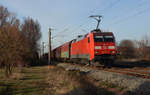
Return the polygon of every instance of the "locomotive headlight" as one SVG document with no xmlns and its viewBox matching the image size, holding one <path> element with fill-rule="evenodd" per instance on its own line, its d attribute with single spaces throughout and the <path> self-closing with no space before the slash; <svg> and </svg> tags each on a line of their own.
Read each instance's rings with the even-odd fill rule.
<svg viewBox="0 0 150 95">
<path fill-rule="evenodd" d="M 108 49 L 115 49 L 115 46 L 108 46 Z"/>
<path fill-rule="evenodd" d="M 95 49 L 101 49 L 101 46 L 95 46 Z"/>
<path fill-rule="evenodd" d="M 98 54 L 100 52 L 96 51 L 95 54 Z"/>
<path fill-rule="evenodd" d="M 112 51 L 112 53 L 115 53 L 115 51 Z"/>
</svg>

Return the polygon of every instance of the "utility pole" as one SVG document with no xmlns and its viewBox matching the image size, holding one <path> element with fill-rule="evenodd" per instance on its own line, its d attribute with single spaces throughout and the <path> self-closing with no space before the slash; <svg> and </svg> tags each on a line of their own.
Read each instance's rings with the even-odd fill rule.
<svg viewBox="0 0 150 95">
<path fill-rule="evenodd" d="M 48 52 L 49 50 L 48 55 L 48 65 L 51 64 L 51 28 L 49 28 L 48 37 Z"/>
<path fill-rule="evenodd" d="M 97 24 L 96 31 L 98 29 L 101 21 L 102 16 L 100 15 L 93 15 L 89 17 L 96 19 L 94 20 L 97 20 L 98 23 Z"/>
<path fill-rule="evenodd" d="M 39 56 L 40 60 L 41 58 L 41 46 L 40 44 Z"/>
<path fill-rule="evenodd" d="M 42 42 L 42 56 L 44 55 L 44 51 L 45 45 L 44 47 L 45 43 L 46 42 Z"/>
</svg>

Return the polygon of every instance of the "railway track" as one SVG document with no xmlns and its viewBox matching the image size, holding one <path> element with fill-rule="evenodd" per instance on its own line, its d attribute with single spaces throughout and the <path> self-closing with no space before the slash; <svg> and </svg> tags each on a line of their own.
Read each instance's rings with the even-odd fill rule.
<svg viewBox="0 0 150 95">
<path fill-rule="evenodd" d="M 118 69 L 114 70 L 110 69 L 111 70 L 104 70 L 106 71 L 119 73 L 123 74 L 130 75 L 134 76 L 139 77 L 150 79 L 150 73 L 145 73 L 137 71 L 127 70 L 116 70 Z"/>
<path fill-rule="evenodd" d="M 80 64 L 73 64 L 76 65 L 84 67 L 91 69 L 97 70 L 101 70 L 109 72 L 113 72 L 122 74 L 134 76 L 143 78 L 150 79 L 150 67 L 146 68 L 141 67 L 140 69 L 140 67 L 136 68 L 127 68 L 113 67 L 109 67 L 109 68 L 102 65 L 96 66 L 89 66 L 85 65 L 87 66 Z"/>
</svg>

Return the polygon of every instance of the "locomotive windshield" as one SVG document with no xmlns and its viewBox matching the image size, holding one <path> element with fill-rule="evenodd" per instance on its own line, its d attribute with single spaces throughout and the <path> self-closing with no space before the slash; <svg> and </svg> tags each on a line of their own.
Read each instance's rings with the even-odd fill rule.
<svg viewBox="0 0 150 95">
<path fill-rule="evenodd" d="M 104 37 L 102 36 L 94 36 L 94 41 L 97 42 L 103 42 L 104 41 Z"/>
<path fill-rule="evenodd" d="M 104 36 L 104 42 L 114 42 L 114 40 L 113 36 Z"/>
<path fill-rule="evenodd" d="M 114 42 L 114 37 L 112 36 L 94 36 L 94 41 L 97 42 Z"/>
</svg>

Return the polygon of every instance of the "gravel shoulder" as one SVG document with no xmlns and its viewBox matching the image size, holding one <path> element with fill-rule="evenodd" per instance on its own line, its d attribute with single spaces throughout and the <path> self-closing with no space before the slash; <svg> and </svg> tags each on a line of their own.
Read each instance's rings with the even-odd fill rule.
<svg viewBox="0 0 150 95">
<path fill-rule="evenodd" d="M 150 80 L 148 79 L 141 78 L 133 76 L 120 74 L 120 73 L 109 72 L 101 70 L 96 70 L 89 68 L 85 67 L 81 67 L 77 65 L 76 65 L 61 63 L 62 64 L 58 64 L 58 66 L 63 67 L 65 70 L 70 71 L 80 71 L 82 73 L 86 73 L 87 75 L 88 76 L 98 81 L 102 81 L 116 85 L 119 87 L 127 88 L 126 89 L 127 91 L 135 95 L 150 95 Z"/>
</svg>

